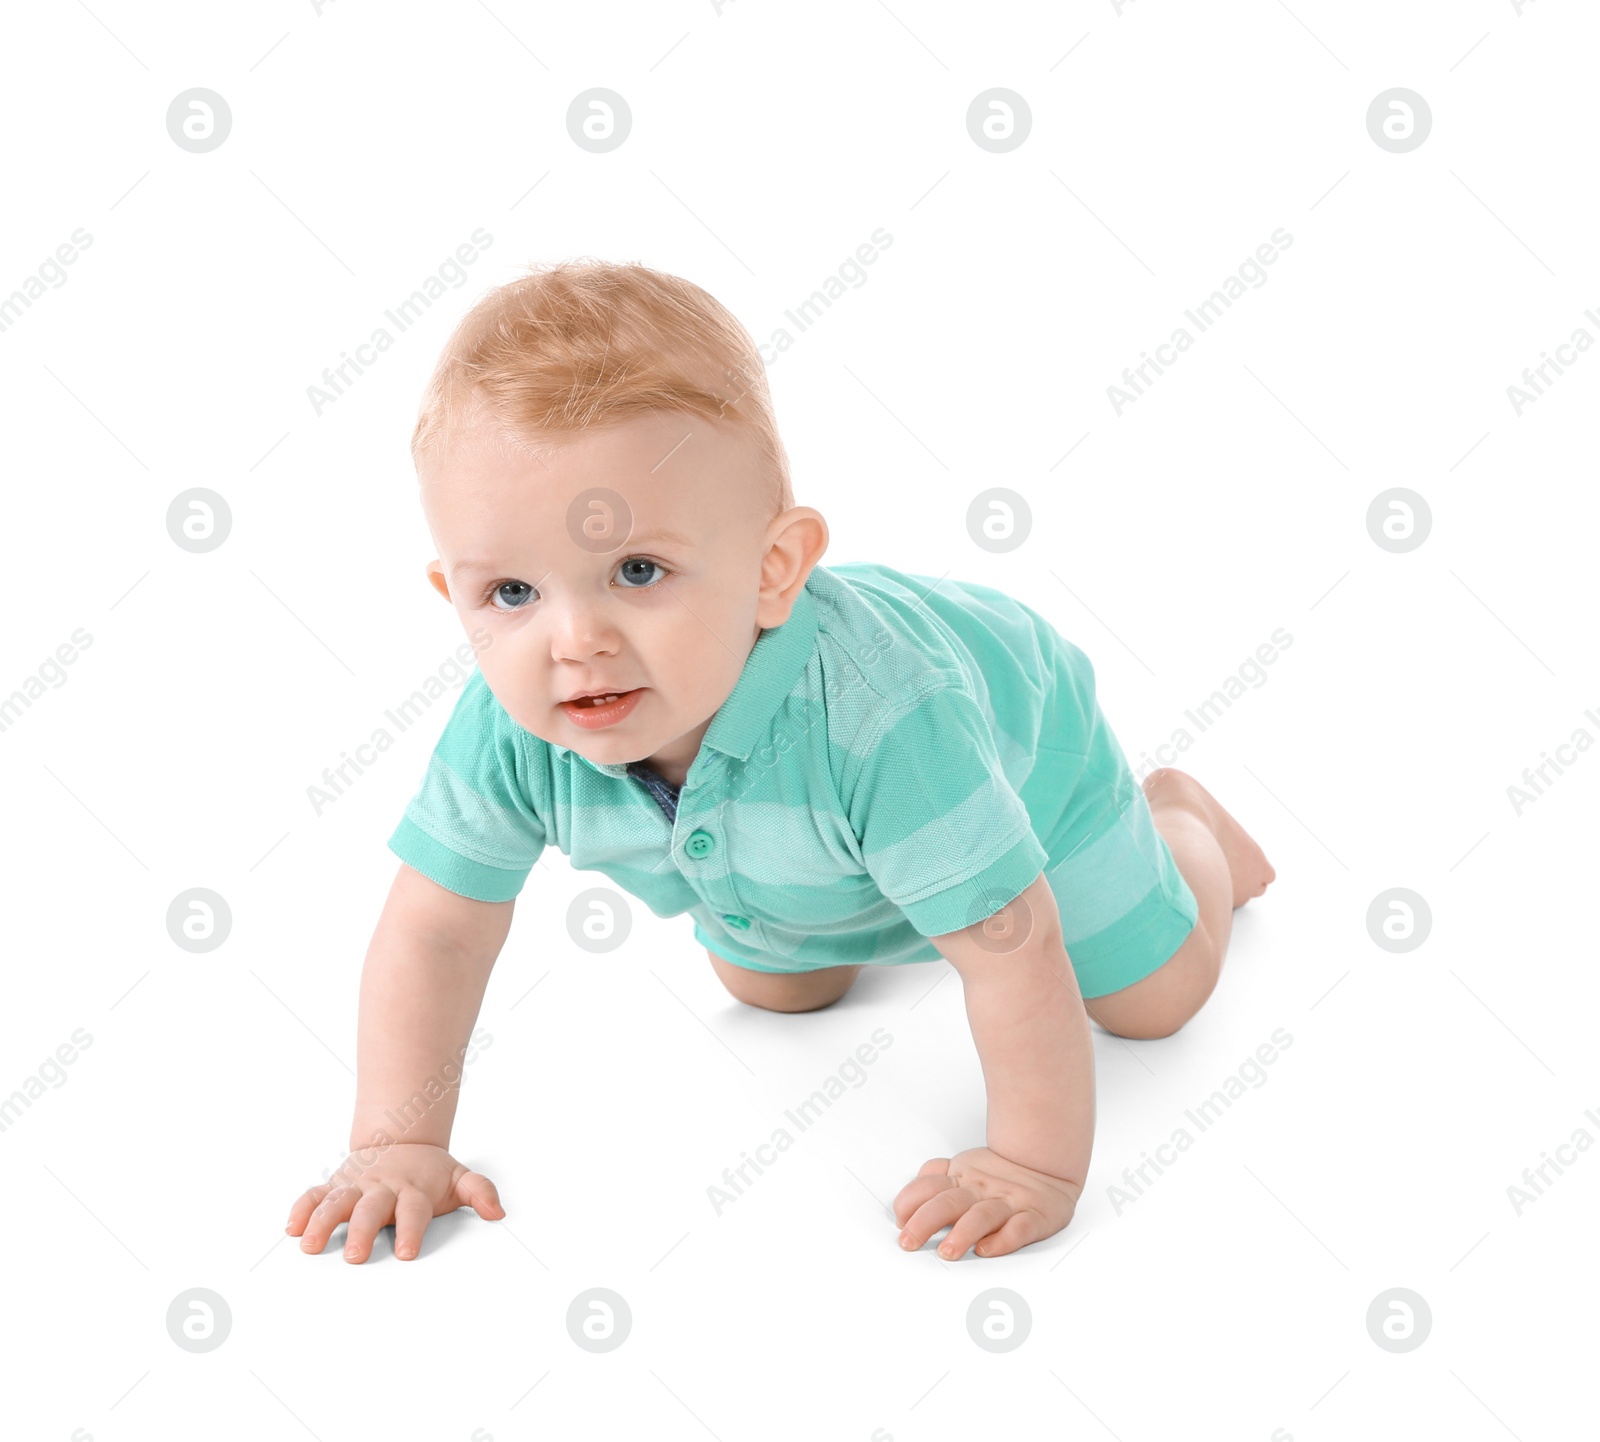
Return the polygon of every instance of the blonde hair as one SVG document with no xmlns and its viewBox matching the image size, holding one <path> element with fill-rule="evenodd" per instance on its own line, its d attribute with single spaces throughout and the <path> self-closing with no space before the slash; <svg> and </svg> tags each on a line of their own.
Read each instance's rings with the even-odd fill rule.
<svg viewBox="0 0 1600 1442">
<path fill-rule="evenodd" d="M 414 464 L 427 455 L 469 414 L 481 407 L 515 434 L 565 435 L 614 424 L 651 411 L 681 411 L 725 424 L 753 439 L 768 476 L 773 516 L 794 505 L 787 456 L 777 429 L 764 365 L 746 327 L 714 297 L 690 281 L 638 264 L 579 259 L 544 265 L 485 294 L 457 324 L 425 389 L 411 443 Z"/>
</svg>

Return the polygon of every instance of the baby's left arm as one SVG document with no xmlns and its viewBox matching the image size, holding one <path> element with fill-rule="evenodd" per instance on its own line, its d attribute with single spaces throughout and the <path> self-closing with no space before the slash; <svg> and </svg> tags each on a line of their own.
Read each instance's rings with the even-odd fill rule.
<svg viewBox="0 0 1600 1442">
<path fill-rule="evenodd" d="M 1070 1222 L 1083 1189 L 1092 1147 L 1095 1116 L 1093 1054 L 1089 1020 L 1064 943 L 1054 895 L 1042 874 L 1000 912 L 965 929 L 929 938 L 961 975 L 969 1021 L 982 1066 L 988 1097 L 987 1146 L 928 1161 L 894 1200 L 902 1247 L 917 1250 L 940 1228 L 952 1227 L 938 1253 L 948 1259 L 960 1258 L 970 1246 L 980 1256 L 1001 1255 L 1059 1232 Z"/>
</svg>

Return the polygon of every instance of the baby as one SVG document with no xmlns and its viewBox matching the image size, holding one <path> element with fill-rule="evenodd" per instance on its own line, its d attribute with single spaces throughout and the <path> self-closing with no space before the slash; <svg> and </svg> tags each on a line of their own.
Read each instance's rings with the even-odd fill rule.
<svg viewBox="0 0 1600 1442">
<path fill-rule="evenodd" d="M 829 529 L 817 509 L 795 505 L 761 359 L 742 324 L 700 287 L 641 266 L 571 262 L 535 271 L 486 295 L 459 324 L 428 383 L 412 445 L 436 559 L 427 578 L 456 611 L 479 657 L 389 846 L 402 861 L 367 953 L 360 991 L 357 1100 L 346 1162 L 293 1205 L 287 1230 L 314 1254 L 347 1222 L 346 1260 L 366 1261 L 380 1228 L 393 1224 L 396 1257 L 416 1258 L 429 1220 L 466 1205 L 491 1221 L 505 1215 L 494 1184 L 448 1152 L 464 1054 L 521 886 L 549 843 L 666 916 L 687 913 L 718 977 L 739 1002 L 780 1012 L 817 1010 L 842 998 L 863 966 L 947 959 L 959 975 L 988 1093 L 987 1144 L 925 1162 L 893 1203 L 901 1247 L 917 1249 L 946 1227 L 941 1257 L 1002 1256 L 1068 1225 L 1089 1169 L 1095 1114 L 1090 1018 L 1121 1037 L 1166 1037 L 1196 1013 L 1215 987 L 1237 909 L 1275 876 L 1259 847 L 1193 777 L 1166 767 L 1138 786 L 1098 704 L 1090 661 L 1040 615 L 996 589 L 859 562 L 823 567 Z"/>
</svg>

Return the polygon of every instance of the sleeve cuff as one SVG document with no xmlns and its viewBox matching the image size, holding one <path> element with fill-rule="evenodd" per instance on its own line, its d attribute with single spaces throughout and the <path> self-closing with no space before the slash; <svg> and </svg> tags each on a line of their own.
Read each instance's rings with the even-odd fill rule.
<svg viewBox="0 0 1600 1442">
<path fill-rule="evenodd" d="M 965 881 L 912 903 L 899 903 L 899 908 L 919 933 L 931 937 L 959 930 L 994 915 L 1026 889 L 1043 871 L 1048 860 L 1047 852 L 1031 829 L 1024 832 L 1015 843 L 980 872 Z"/>
<path fill-rule="evenodd" d="M 409 866 L 448 890 L 472 899 L 491 902 L 513 900 L 520 892 L 532 867 L 517 870 L 494 867 L 468 859 L 442 845 L 407 817 L 403 817 L 388 841 L 388 848 Z"/>
</svg>

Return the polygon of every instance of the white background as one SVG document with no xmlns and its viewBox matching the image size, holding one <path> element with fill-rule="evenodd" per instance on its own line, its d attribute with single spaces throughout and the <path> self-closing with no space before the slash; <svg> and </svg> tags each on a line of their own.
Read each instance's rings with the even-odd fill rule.
<svg viewBox="0 0 1600 1442">
<path fill-rule="evenodd" d="M 1579 728 L 1600 737 L 1593 625 L 1595 354 L 1586 354 L 1518 416 L 1505 390 L 1596 307 L 1594 12 L 1573 0 L 1415 4 L 1153 0 L 1045 5 L 682 3 L 149 5 L 93 0 L 8 13 L 0 295 L 20 287 L 81 226 L 93 243 L 0 337 L 6 453 L 0 697 L 23 685 L 79 627 L 93 642 L 1 736 L 9 995 L 0 1016 L 0 1096 L 20 1087 L 80 1027 L 93 1041 L 2 1133 L 7 1438 L 965 1438 L 1567 1438 L 1592 1433 L 1598 1149 L 1585 1150 L 1518 1215 L 1507 1189 L 1580 1128 L 1598 1139 L 1591 823 L 1600 758 L 1590 749 L 1517 815 L 1506 788 Z M 493 1040 L 469 1069 L 453 1150 L 497 1180 L 509 1217 L 436 1221 L 417 1263 L 306 1256 L 282 1232 L 291 1199 L 338 1162 L 348 1135 L 359 963 L 397 863 L 385 846 L 449 710 L 442 703 L 318 817 L 306 792 L 464 639 L 422 572 L 431 556 L 406 449 L 422 384 L 453 322 L 486 288 L 566 255 L 642 261 L 704 285 L 763 340 L 880 226 L 894 244 L 770 369 L 798 498 L 829 517 L 829 563 L 861 558 L 1003 586 L 1050 617 L 1094 658 L 1102 702 L 1134 766 L 1281 626 L 1294 644 L 1181 759 L 1265 845 L 1279 880 L 1239 914 L 1220 987 L 1193 1023 L 1154 1043 L 1095 1034 L 1099 1123 L 1089 1190 L 1067 1231 L 1003 1260 L 903 1255 L 886 1204 L 925 1159 L 983 1142 L 983 1088 L 955 977 L 944 963 L 867 972 L 842 1004 L 809 1016 L 759 1014 L 725 995 L 686 924 L 635 907 L 629 944 L 596 958 L 567 939 L 566 905 L 598 878 L 549 853 L 530 879 L 480 1018 Z M 318 417 L 306 390 L 481 226 L 494 242 L 447 297 Z M 853 1090 L 719 1216 L 706 1191 L 880 1026 L 894 1041 Z M 1294 245 L 1120 417 L 1105 390 L 1280 226 Z M 1280 1027 L 1294 1038 L 1265 1077 L 1130 1205 L 1109 1190 Z M 625 96 L 634 128 L 618 150 L 592 155 L 567 136 L 567 105 L 594 85 Z M 167 906 L 193 886 L 220 892 L 233 913 L 225 945 L 197 956 L 168 939 Z M 592 1356 L 567 1335 L 568 1304 L 594 1286 L 622 1294 L 634 1321 L 622 1348 Z M 168 138 L 167 106 L 196 85 L 223 94 L 233 115 L 226 143 L 195 155 Z M 1368 103 L 1395 85 L 1425 96 L 1433 128 L 1420 148 L 1391 154 L 1367 134 Z M 968 539 L 968 504 L 999 485 L 1032 507 L 1027 544 L 994 556 Z M 168 539 L 167 506 L 195 485 L 227 498 L 228 543 L 197 556 Z M 1396 1286 L 1424 1297 L 1433 1319 L 1423 1346 L 1394 1355 L 1368 1337 L 1368 1306 Z M 1003 155 L 968 138 L 967 105 L 996 85 L 1026 97 L 1032 132 Z M 166 1308 L 195 1286 L 226 1298 L 232 1331 L 204 1355 L 173 1345 Z M 968 1337 L 967 1308 L 995 1285 L 1027 1300 L 1031 1334 L 999 1356 Z M 1403 955 L 1372 942 L 1367 908 L 1393 886 L 1426 898 L 1432 931 Z M 1374 543 L 1367 508 L 1395 485 L 1425 497 L 1432 530 L 1407 554 Z"/>
</svg>

